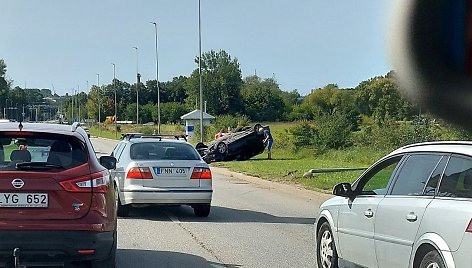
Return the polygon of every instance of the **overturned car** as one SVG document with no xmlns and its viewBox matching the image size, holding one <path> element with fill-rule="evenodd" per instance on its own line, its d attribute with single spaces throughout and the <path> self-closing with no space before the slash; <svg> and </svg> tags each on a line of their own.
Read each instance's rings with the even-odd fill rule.
<svg viewBox="0 0 472 268">
<path fill-rule="evenodd" d="M 245 127 L 237 129 L 235 132 L 227 134 L 219 139 L 213 141 L 207 145 L 200 143 L 196 144 L 196 148 L 199 153 L 207 163 L 222 161 L 242 160 L 246 160 L 263 152 L 265 147 L 264 140 L 265 139 L 264 135 L 263 126 L 259 124 L 256 124 L 252 127 Z"/>
</svg>

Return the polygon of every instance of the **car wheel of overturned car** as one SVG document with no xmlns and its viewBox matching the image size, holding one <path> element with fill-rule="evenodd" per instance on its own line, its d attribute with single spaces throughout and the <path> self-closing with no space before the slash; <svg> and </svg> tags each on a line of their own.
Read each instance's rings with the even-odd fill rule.
<svg viewBox="0 0 472 268">
<path fill-rule="evenodd" d="M 201 142 L 200 142 L 196 144 L 195 147 L 197 149 L 203 148 L 207 148 L 207 146 Z"/>
<path fill-rule="evenodd" d="M 424 256 L 420 264 L 419 268 L 444 268 L 446 267 L 442 258 L 438 251 L 434 250 L 431 250 Z"/>
<path fill-rule="evenodd" d="M 216 148 L 218 152 L 219 153 L 223 155 L 225 155 L 227 152 L 228 148 L 227 144 L 222 141 L 220 142 L 216 145 Z"/>
<path fill-rule="evenodd" d="M 200 217 L 205 217 L 209 216 L 209 215 L 211 208 L 211 204 L 195 204 L 197 205 L 193 205 L 194 212 L 195 216 Z"/>
<path fill-rule="evenodd" d="M 261 127 L 262 128 L 264 127 L 260 124 L 258 123 L 256 124 L 255 124 L 253 128 L 254 130 L 254 132 L 261 134 L 263 133 L 259 133 Z"/>
<path fill-rule="evenodd" d="M 320 227 L 317 233 L 317 263 L 319 268 L 338 268 L 338 258 L 335 246 L 334 238 L 330 227 L 328 222 L 324 222 Z"/>
</svg>

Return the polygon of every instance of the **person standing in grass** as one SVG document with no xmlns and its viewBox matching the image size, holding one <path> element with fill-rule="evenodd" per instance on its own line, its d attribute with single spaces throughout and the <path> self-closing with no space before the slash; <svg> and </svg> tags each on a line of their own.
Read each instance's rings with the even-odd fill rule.
<svg viewBox="0 0 472 268">
<path fill-rule="evenodd" d="M 263 128 L 263 131 L 265 139 L 264 139 L 263 143 L 266 144 L 267 147 L 268 157 L 267 159 L 272 159 L 271 156 L 271 150 L 273 143 L 273 138 L 271 134 L 270 130 L 271 129 L 267 126 Z"/>
</svg>

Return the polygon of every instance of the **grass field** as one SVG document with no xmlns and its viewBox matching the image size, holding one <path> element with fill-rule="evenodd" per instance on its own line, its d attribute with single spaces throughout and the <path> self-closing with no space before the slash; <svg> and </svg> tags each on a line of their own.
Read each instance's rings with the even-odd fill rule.
<svg viewBox="0 0 472 268">
<path fill-rule="evenodd" d="M 280 149 L 274 149 L 272 155 L 273 160 L 267 160 L 266 153 L 245 161 L 222 162 L 211 164 L 215 166 L 228 168 L 230 170 L 254 176 L 273 181 L 299 185 L 305 188 L 314 190 L 331 191 L 332 187 L 340 182 L 353 182 L 363 171 L 357 171 L 317 174 L 310 178 L 303 178 L 303 174 L 311 169 L 324 168 L 354 168 L 367 167 L 384 154 L 373 150 L 369 152 L 362 150 L 351 149 L 343 151 L 332 151 L 316 156 L 312 155 L 306 150 L 297 154 L 293 154 Z"/>
<path fill-rule="evenodd" d="M 238 161 L 214 163 L 211 165 L 227 168 L 230 170 L 262 178 L 268 180 L 292 184 L 296 184 L 308 189 L 326 191 L 331 191 L 332 187 L 340 182 L 353 182 L 363 171 L 355 171 L 334 173 L 318 174 L 310 178 L 303 178 L 303 174 L 310 169 L 319 168 L 350 168 L 367 167 L 387 152 L 366 148 L 351 148 L 344 150 L 336 150 L 330 151 L 317 155 L 311 149 L 303 149 L 296 152 L 290 146 L 287 141 L 288 137 L 288 129 L 294 125 L 294 123 L 268 123 L 266 122 L 262 125 L 269 125 L 274 139 L 274 146 L 272 150 L 272 160 L 266 160 L 267 156 L 266 152 L 251 159 L 246 161 Z M 93 126 L 90 130 L 92 136 L 98 136 L 113 139 L 115 138 L 114 126 L 108 126 L 101 129 Z M 182 133 L 182 126 L 170 125 L 161 125 L 161 133 Z M 138 132 L 143 130 L 133 126 L 121 126 L 122 133 L 131 132 Z M 145 131 L 151 131 L 156 127 L 145 127 Z M 122 135 L 118 132 L 117 136 L 118 138 Z"/>
</svg>

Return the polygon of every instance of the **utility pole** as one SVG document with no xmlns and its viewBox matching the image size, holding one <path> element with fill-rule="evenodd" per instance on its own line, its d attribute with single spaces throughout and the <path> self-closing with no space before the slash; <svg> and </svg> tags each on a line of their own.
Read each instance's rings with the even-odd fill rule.
<svg viewBox="0 0 472 268">
<path fill-rule="evenodd" d="M 97 78 L 98 96 L 98 120 L 99 134 L 99 138 L 101 134 L 101 98 L 100 81 L 100 74 L 97 73 Z"/>
<path fill-rule="evenodd" d="M 114 96 L 114 116 L 115 134 L 115 138 L 117 138 L 117 92 L 115 83 L 116 77 L 116 66 L 114 63 L 110 63 L 113 65 L 113 80 Z"/>
<path fill-rule="evenodd" d="M 138 47 L 133 47 L 134 50 L 135 48 L 136 56 L 136 74 L 137 78 L 136 87 L 136 124 L 138 127 L 139 123 L 139 89 L 140 77 L 139 70 L 138 51 Z"/>
<path fill-rule="evenodd" d="M 202 70 L 201 66 L 202 54 L 202 50 L 201 29 L 201 0 L 199 0 L 198 5 L 198 16 L 199 36 L 199 78 L 200 98 L 200 142 L 204 143 L 203 142 L 204 135 L 203 122 L 203 96 L 202 75 Z"/>
<path fill-rule="evenodd" d="M 158 51 L 158 34 L 157 23 L 155 22 L 149 22 L 155 26 L 155 43 L 156 63 L 156 73 L 157 93 L 157 100 L 158 124 L 158 134 L 160 134 L 161 123 L 160 108 L 160 97 L 159 78 L 159 70 Z"/>
</svg>

